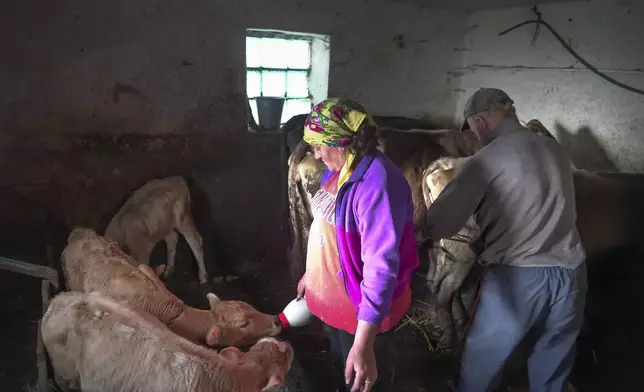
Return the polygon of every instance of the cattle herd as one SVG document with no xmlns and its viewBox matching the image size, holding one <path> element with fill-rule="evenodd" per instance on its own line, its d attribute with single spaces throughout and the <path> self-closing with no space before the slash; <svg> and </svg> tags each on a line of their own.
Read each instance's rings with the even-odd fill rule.
<svg viewBox="0 0 644 392">
<path fill-rule="evenodd" d="M 206 294 L 211 309 L 198 309 L 186 305 L 164 285 L 159 276 L 169 277 L 173 269 L 179 232 L 185 238 L 198 264 L 198 281 L 203 284 L 208 280 L 203 257 L 202 238 L 196 229 L 190 209 L 190 193 L 183 177 L 152 180 L 134 192 L 112 219 L 103 236 L 89 228 L 77 227 L 72 230 L 60 258 L 67 291 L 56 295 L 50 302 L 41 322 L 41 335 L 53 368 L 55 381 L 63 390 L 104 391 L 268 392 L 282 388 L 294 356 L 291 344 L 273 338 L 283 329 L 277 316 L 261 313 L 246 302 L 221 300 L 213 293 Z M 454 237 L 442 240 L 431 249 L 424 247 L 424 217 L 427 209 L 467 160 L 478 149 L 478 142 L 471 132 L 432 129 L 425 124 L 404 122 L 397 118 L 375 117 L 380 126 L 379 148 L 401 168 L 412 189 L 415 231 L 419 252 L 429 252 L 426 282 L 433 305 L 439 310 L 436 322 L 447 344 L 462 342 L 473 303 L 466 294 L 476 289 L 476 282 L 480 232 L 473 218 Z M 644 174 L 595 173 L 574 169 L 579 231 L 588 254 L 589 274 L 593 273 L 594 256 L 625 246 L 641 247 L 637 227 L 642 217 L 641 196 L 644 192 Z M 319 186 L 323 165 L 315 159 L 309 146 L 301 140 L 304 116 L 296 116 L 284 126 L 289 151 L 287 184 L 290 236 L 289 262 L 295 282 L 304 273 L 307 237 L 312 219 L 309 202 Z M 167 245 L 167 264 L 154 269 L 148 265 L 151 251 L 162 239 Z M 545 137 L 553 137 L 537 119 L 528 123 L 529 129 Z M 249 346 L 245 353 L 238 348 Z"/>
<path fill-rule="evenodd" d="M 189 193 L 185 181 L 179 177 L 151 180 L 134 193 L 111 221 L 104 236 L 89 228 L 75 227 L 69 235 L 60 259 L 67 290 L 52 298 L 41 321 L 41 336 L 52 366 L 56 383 L 63 391 L 75 390 L 87 392 L 134 391 L 216 392 L 265 392 L 281 390 L 295 354 L 290 344 L 273 338 L 283 330 L 278 316 L 261 313 L 246 302 L 221 300 L 213 293 L 206 294 L 211 309 L 198 309 L 186 305 L 165 286 L 158 275 L 169 273 L 173 266 L 178 230 L 187 239 L 199 265 L 199 280 L 202 284 L 206 279 L 200 237 L 193 223 L 189 207 Z M 150 250 L 164 238 L 168 247 L 167 267 L 154 270 L 148 265 Z M 246 353 L 238 348 L 252 346 Z"/>
</svg>

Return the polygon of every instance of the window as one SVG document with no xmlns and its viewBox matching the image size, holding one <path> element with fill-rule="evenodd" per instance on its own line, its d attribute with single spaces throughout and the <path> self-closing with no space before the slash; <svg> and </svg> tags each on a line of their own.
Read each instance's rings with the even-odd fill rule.
<svg viewBox="0 0 644 392">
<path fill-rule="evenodd" d="M 258 122 L 257 106 L 255 98 L 263 96 L 271 96 L 284 97 L 285 101 L 281 121 L 282 125 L 296 115 L 310 112 L 312 105 L 326 98 L 328 87 L 329 55 L 329 36 L 266 30 L 248 29 L 246 39 L 246 47 L 247 93 L 255 121 Z"/>
</svg>

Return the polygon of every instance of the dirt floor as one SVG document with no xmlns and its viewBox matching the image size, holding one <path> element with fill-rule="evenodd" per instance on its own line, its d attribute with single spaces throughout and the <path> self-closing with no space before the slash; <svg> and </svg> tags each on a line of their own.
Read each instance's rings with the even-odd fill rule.
<svg viewBox="0 0 644 392">
<path fill-rule="evenodd" d="M 37 322 L 41 315 L 39 281 L 33 278 L 0 270 L 0 309 L 5 317 L 1 327 L 3 338 L 0 342 L 0 382 L 6 392 L 35 391 L 36 376 L 35 357 Z M 261 311 L 276 314 L 293 298 L 295 291 L 283 272 L 273 269 L 257 276 L 245 276 L 233 281 L 210 285 L 206 290 L 200 289 L 196 282 L 196 268 L 191 257 L 186 253 L 187 247 L 185 243 L 180 243 L 179 254 L 183 256 L 178 260 L 175 274 L 167 283 L 168 287 L 189 305 L 203 308 L 207 307 L 206 292 L 211 291 L 224 299 L 239 299 L 249 302 Z M 435 345 L 430 349 L 427 339 L 432 340 L 433 336 L 427 335 L 408 322 L 398 330 L 396 341 L 394 379 L 390 391 L 447 392 L 446 382 L 454 370 L 455 361 L 453 357 L 436 349 Z M 630 374 L 636 374 L 642 363 L 625 347 L 642 342 L 641 334 L 626 333 L 613 327 L 606 332 L 602 358 L 604 365 L 601 370 L 588 364 L 588 352 L 578 360 L 580 364 L 573 375 L 573 380 L 578 387 L 578 391 L 605 391 L 608 385 L 624 385 Z M 320 332 L 319 322 L 314 322 L 305 327 L 284 331 L 280 337 L 293 344 L 296 355 L 284 392 L 322 392 L 333 391 L 330 381 L 326 344 Z M 17 238 L 2 246 L 3 256 L 39 263 L 45 258 L 42 244 L 32 239 Z M 519 372 L 509 379 L 514 386 L 510 391 L 527 391 L 525 373 Z M 627 313 L 614 311 L 612 316 L 620 323 L 630 323 L 632 319 L 627 320 L 621 316 Z M 163 249 L 156 248 L 153 254 L 153 260 L 164 259 Z M 621 296 L 621 305 L 633 306 L 632 300 L 627 302 L 628 296 Z M 621 382 L 606 382 L 619 377 Z M 627 391 L 640 389 L 618 388 Z"/>
</svg>

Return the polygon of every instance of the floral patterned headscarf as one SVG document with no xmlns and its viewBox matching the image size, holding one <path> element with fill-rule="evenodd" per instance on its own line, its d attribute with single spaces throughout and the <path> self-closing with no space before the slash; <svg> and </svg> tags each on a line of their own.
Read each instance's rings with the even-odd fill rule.
<svg viewBox="0 0 644 392">
<path fill-rule="evenodd" d="M 363 106 L 356 102 L 348 99 L 338 98 L 329 98 L 315 105 L 311 111 L 305 122 L 304 131 L 304 141 L 313 146 L 342 147 L 349 147 L 347 150 L 346 162 L 341 170 L 338 182 L 338 188 L 350 177 L 352 164 L 355 158 L 355 149 L 351 148 L 353 144 L 355 133 L 366 119 L 372 125 L 377 126 L 372 117 L 367 113 Z"/>
</svg>

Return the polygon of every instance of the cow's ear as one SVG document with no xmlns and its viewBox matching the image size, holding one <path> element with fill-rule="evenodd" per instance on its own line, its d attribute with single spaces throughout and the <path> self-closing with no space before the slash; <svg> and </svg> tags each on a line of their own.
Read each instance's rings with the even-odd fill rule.
<svg viewBox="0 0 644 392">
<path fill-rule="evenodd" d="M 235 361 L 239 361 L 244 359 L 245 355 L 243 352 L 236 347 L 226 347 L 219 352 L 220 355 L 230 360 Z"/>
<path fill-rule="evenodd" d="M 284 380 L 283 375 L 279 374 L 281 375 L 271 375 L 268 380 L 267 384 L 261 389 L 261 392 L 278 392 L 284 385 Z"/>
<path fill-rule="evenodd" d="M 206 344 L 209 346 L 214 346 L 218 345 L 221 339 L 221 330 L 220 328 L 216 326 L 212 326 L 209 330 L 206 335 Z"/>
<path fill-rule="evenodd" d="M 211 309 L 214 309 L 215 305 L 219 302 L 222 301 L 213 293 L 208 293 L 207 296 Z"/>
</svg>

